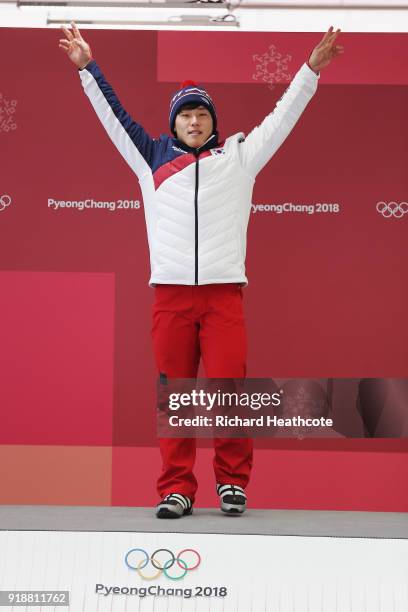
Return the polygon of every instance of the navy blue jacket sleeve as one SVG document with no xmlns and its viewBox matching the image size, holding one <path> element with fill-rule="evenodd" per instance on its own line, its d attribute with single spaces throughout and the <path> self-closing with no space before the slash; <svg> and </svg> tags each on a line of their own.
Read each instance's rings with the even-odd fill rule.
<svg viewBox="0 0 408 612">
<path fill-rule="evenodd" d="M 153 163 L 157 146 L 157 141 L 150 137 L 139 123 L 134 121 L 121 104 L 111 85 L 107 81 L 96 62 L 92 60 L 85 68 L 79 71 L 80 76 L 83 87 L 92 105 L 102 124 L 113 142 L 129 165 L 139 178 L 151 170 Z"/>
</svg>

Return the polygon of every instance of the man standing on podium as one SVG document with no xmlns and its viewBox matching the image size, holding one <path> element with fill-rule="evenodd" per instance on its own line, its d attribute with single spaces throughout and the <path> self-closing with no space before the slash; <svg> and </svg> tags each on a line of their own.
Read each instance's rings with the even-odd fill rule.
<svg viewBox="0 0 408 612">
<path fill-rule="evenodd" d="M 62 27 L 65 37 L 59 41 L 59 46 L 76 66 L 84 89 L 107 133 L 139 180 L 143 196 L 151 265 L 150 285 L 155 288 L 152 335 L 157 370 L 163 378 L 195 378 L 201 357 L 207 378 L 245 378 L 247 350 L 245 324 L 242 303 L 242 287 L 248 283 L 245 272 L 246 236 L 253 188 L 256 177 L 290 133 L 316 91 L 321 70 L 345 49 L 334 43 L 340 31 L 330 28 L 297 73 L 272 112 L 246 136 L 240 132 L 220 141 L 218 136 L 216 107 L 207 90 L 191 81 L 185 81 L 171 99 L 169 113 L 169 134 L 154 139 L 125 111 L 111 86 L 106 80 L 76 25 L 72 21 L 71 29 Z M 159 441 L 163 464 L 156 488 L 161 499 L 155 510 L 157 518 L 177 518 L 191 514 L 198 484 L 193 472 L 196 452 L 195 438 L 166 438 Z M 246 510 L 246 490 L 252 466 L 253 444 L 249 438 L 214 438 L 214 471 L 221 510 L 230 515 L 240 515 Z"/>
</svg>

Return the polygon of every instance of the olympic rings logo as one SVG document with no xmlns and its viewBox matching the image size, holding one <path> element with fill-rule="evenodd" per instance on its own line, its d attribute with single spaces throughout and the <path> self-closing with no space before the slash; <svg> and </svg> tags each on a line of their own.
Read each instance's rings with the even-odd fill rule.
<svg viewBox="0 0 408 612">
<path fill-rule="evenodd" d="M 2 195 L 4 196 L 0 196 L 0 212 L 4 210 L 11 204 L 11 197 L 8 195 Z"/>
<path fill-rule="evenodd" d="M 138 548 L 133 548 L 126 553 L 125 562 L 128 568 L 136 571 L 143 580 L 155 580 L 163 574 L 170 580 L 181 580 L 190 571 L 197 569 L 201 562 L 201 556 L 195 549 L 183 549 L 175 556 L 173 552 L 168 549 L 157 549 L 150 556 L 144 549 Z M 146 573 L 142 572 L 150 562 L 154 569 L 153 573 Z M 177 573 L 168 572 L 176 564 Z M 193 564 L 189 566 L 187 562 L 193 556 Z M 184 555 L 186 559 L 181 558 Z"/>
<path fill-rule="evenodd" d="M 384 202 L 378 202 L 376 206 L 376 210 L 385 218 L 389 218 L 393 217 L 398 219 L 404 216 L 408 211 L 408 202 L 400 202 L 399 204 L 396 202 L 389 202 L 388 204 Z"/>
</svg>

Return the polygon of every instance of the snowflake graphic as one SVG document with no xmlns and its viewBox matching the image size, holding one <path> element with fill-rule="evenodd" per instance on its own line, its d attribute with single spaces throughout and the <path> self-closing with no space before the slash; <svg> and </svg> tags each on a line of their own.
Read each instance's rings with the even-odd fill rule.
<svg viewBox="0 0 408 612">
<path fill-rule="evenodd" d="M 6 132 L 17 129 L 17 125 L 13 116 L 16 110 L 17 100 L 7 100 L 0 91 L 0 132 Z"/>
<path fill-rule="evenodd" d="M 253 55 L 253 59 L 256 64 L 256 68 L 257 72 L 251 77 L 255 80 L 262 81 L 267 84 L 270 89 L 274 89 L 276 83 L 287 82 L 291 80 L 291 75 L 287 72 L 288 64 L 292 59 L 292 55 L 286 55 L 284 58 L 281 53 L 277 52 L 275 45 L 270 45 L 266 53 Z"/>
<path fill-rule="evenodd" d="M 319 387 L 309 388 L 301 383 L 300 387 L 287 389 L 285 395 L 282 399 L 282 406 L 283 416 L 288 417 L 298 416 L 304 418 L 319 418 L 327 413 L 329 406 L 329 401 L 325 392 Z"/>
</svg>

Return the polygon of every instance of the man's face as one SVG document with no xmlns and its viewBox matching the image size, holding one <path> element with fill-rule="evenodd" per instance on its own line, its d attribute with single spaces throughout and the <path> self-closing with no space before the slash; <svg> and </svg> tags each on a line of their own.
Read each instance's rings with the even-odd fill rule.
<svg viewBox="0 0 408 612">
<path fill-rule="evenodd" d="M 199 148 L 206 142 L 213 132 L 213 120 L 211 115 L 205 106 L 199 106 L 193 109 L 183 108 L 177 115 L 175 121 L 175 130 L 178 139 L 193 148 Z"/>
</svg>

